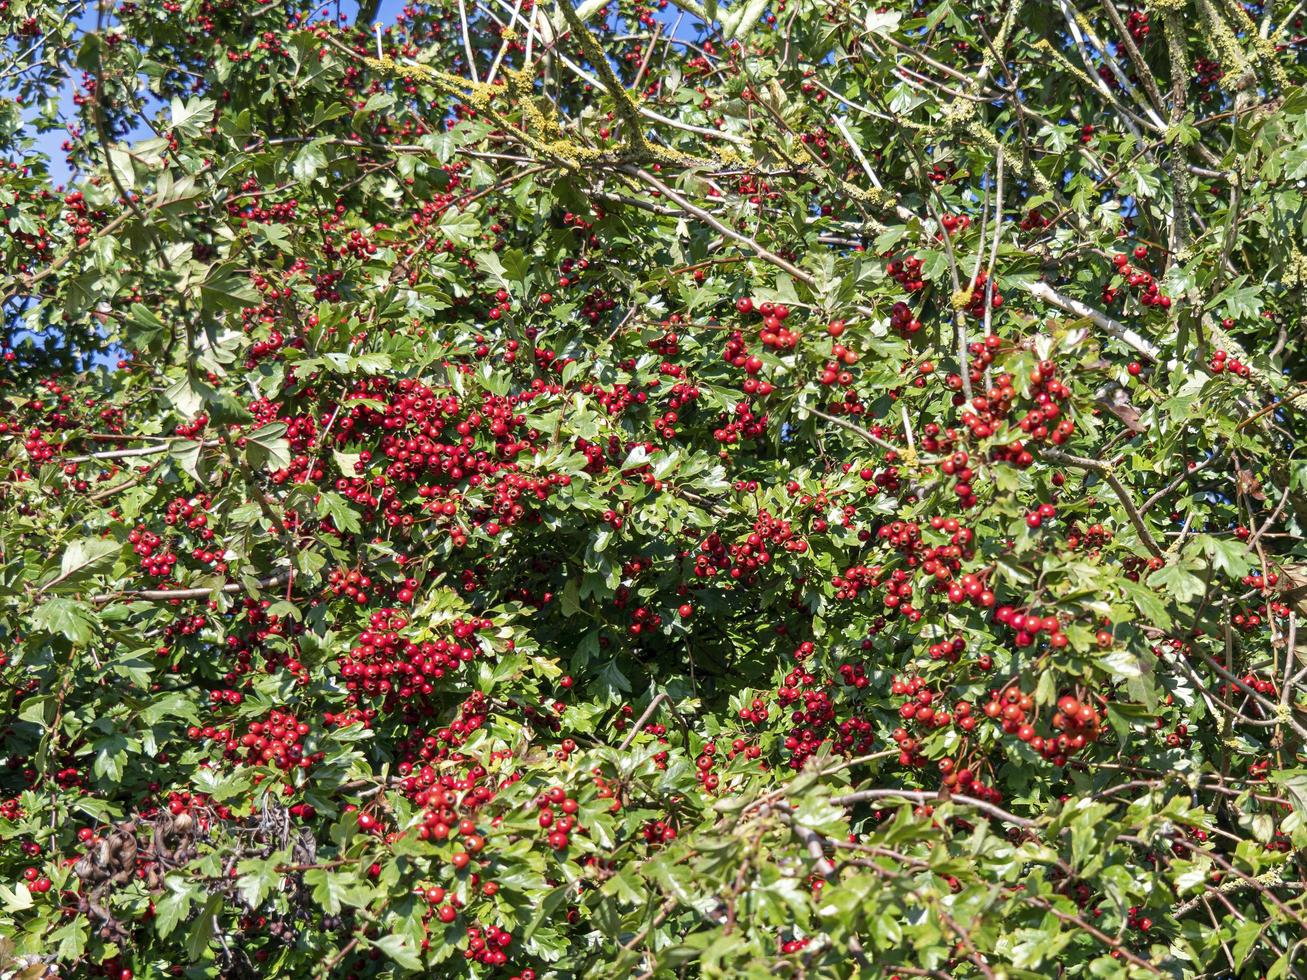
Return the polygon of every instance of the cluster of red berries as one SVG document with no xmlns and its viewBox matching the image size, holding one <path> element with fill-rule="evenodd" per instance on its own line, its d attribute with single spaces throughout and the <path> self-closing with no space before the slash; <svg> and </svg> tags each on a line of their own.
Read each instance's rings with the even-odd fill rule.
<svg viewBox="0 0 1307 980">
<path fill-rule="evenodd" d="M 505 397 L 484 393 L 479 404 L 468 404 L 452 393 L 439 394 L 414 379 L 367 378 L 356 383 L 351 391 L 352 407 L 335 421 L 332 437 L 337 449 L 347 453 L 358 447 L 355 472 L 343 474 L 334 487 L 341 495 L 365 508 L 364 519 L 370 521 L 378 508 L 387 527 L 412 527 L 414 520 L 400 486 L 415 485 L 421 505 L 440 519 L 456 548 L 467 544 L 467 531 L 458 521 L 461 484 L 487 490 L 488 505 L 466 514 L 468 520 L 492 536 L 532 515 L 527 502 L 546 499 L 556 487 L 570 482 L 570 476 L 554 473 L 538 479 L 517 473 L 516 456 L 531 449 L 541 433 L 527 427 L 520 407 L 537 396 L 559 388 L 542 384 Z M 374 457 L 386 460 L 384 475 L 364 476 Z M 477 436 L 483 433 L 493 444 L 492 448 L 478 448 Z M 321 420 L 324 428 L 332 423 L 330 413 Z M 451 514 L 445 504 L 452 500 L 456 505 Z M 383 411 L 376 402 L 389 399 Z"/>
<path fill-rule="evenodd" d="M 30 459 L 35 465 L 47 462 L 55 458 L 57 446 L 47 441 L 43 430 L 34 428 L 27 433 L 24 442 L 24 448 Z"/>
<path fill-rule="evenodd" d="M 514 941 L 511 932 L 493 925 L 482 927 L 468 927 L 467 931 L 468 947 L 464 954 L 465 958 L 490 966 L 501 966 L 507 963 L 508 958 L 505 949 Z"/>
<path fill-rule="evenodd" d="M 1130 906 L 1127 911 L 1127 924 L 1130 928 L 1138 930 L 1142 932 L 1147 932 L 1152 928 L 1153 920 L 1145 914 L 1145 910 L 1137 906 Z"/>
<path fill-rule="evenodd" d="M 404 637 L 401 632 L 408 626 L 408 618 L 396 609 L 384 608 L 371 613 L 369 628 L 360 634 L 357 644 L 336 662 L 353 704 L 365 697 L 381 700 L 384 711 L 397 710 L 405 703 L 417 698 L 431 696 L 441 678 L 458 671 L 482 651 L 475 634 L 494 625 L 487 619 L 457 619 L 449 626 L 452 637 L 418 642 Z"/>
<path fill-rule="evenodd" d="M 189 530 L 201 530 L 201 539 L 212 540 L 213 532 L 207 529 L 208 518 L 207 512 L 211 504 L 209 494 L 199 493 L 191 497 L 178 497 L 169 502 L 165 511 L 165 522 L 170 526 L 175 526 L 180 523 Z"/>
<path fill-rule="evenodd" d="M 893 330 L 902 337 L 907 338 L 919 332 L 922 327 L 922 323 L 915 315 L 907 304 L 900 301 L 895 303 L 891 309 L 890 316 L 890 325 Z"/>
<path fill-rule="evenodd" d="M 191 726 L 187 731 L 188 737 L 195 741 L 203 739 L 221 743 L 225 759 L 242 762 L 247 765 L 275 767 L 287 772 L 296 768 L 305 770 L 324 757 L 323 753 L 306 752 L 303 743 L 311 727 L 290 713 L 274 709 L 262 720 L 250 722 L 243 734 L 237 735 L 235 728 L 224 728 Z"/>
<path fill-rule="evenodd" d="M 1251 376 L 1251 368 L 1236 358 L 1230 357 L 1226 351 L 1218 349 L 1212 353 L 1209 362 L 1209 370 L 1214 374 L 1228 373 L 1245 379 Z"/>
<path fill-rule="evenodd" d="M 1258 571 L 1245 575 L 1241 581 L 1243 585 L 1265 592 L 1270 592 L 1279 584 L 1279 575 L 1275 572 L 1268 572 L 1264 575 Z"/>
<path fill-rule="evenodd" d="M 832 695 L 833 681 L 820 679 L 813 672 L 797 666 L 788 673 L 778 691 L 778 703 L 781 708 L 793 708 L 788 717 L 792 727 L 784 738 L 783 745 L 791 754 L 788 764 L 793 770 L 801 769 L 807 759 L 829 741 L 837 752 L 849 756 L 868 753 L 874 743 L 874 727 L 870 720 L 854 715 L 839 721 Z"/>
<path fill-rule="evenodd" d="M 176 434 L 185 438 L 192 439 L 200 438 L 202 432 L 209 422 L 209 417 L 205 414 L 200 414 L 191 421 L 187 423 L 179 423 L 176 428 Z"/>
<path fill-rule="evenodd" d="M 921 277 L 923 262 L 919 257 L 909 256 L 904 258 L 891 260 L 887 266 L 887 273 L 909 292 L 916 292 L 924 289 L 925 283 Z"/>
<path fill-rule="evenodd" d="M 888 615 L 897 615 L 913 623 L 918 622 L 922 612 L 912 604 L 914 589 L 911 572 L 901 568 L 896 568 L 891 571 L 888 583 L 884 590 L 883 605 Z"/>
<path fill-rule="evenodd" d="M 749 742 L 743 738 L 736 738 L 732 740 L 731 747 L 727 754 L 728 760 L 734 760 L 737 756 L 742 756 L 748 760 L 760 760 L 762 749 L 757 745 Z M 766 762 L 759 762 L 762 769 L 768 768 Z"/>
<path fill-rule="evenodd" d="M 157 534 L 146 529 L 144 525 L 139 525 L 128 534 L 128 542 L 132 544 L 134 553 L 139 556 L 142 569 L 146 574 L 161 578 L 169 578 L 177 562 L 177 556 L 166 549 L 159 551 L 163 541 Z"/>
<path fill-rule="evenodd" d="M 660 846 L 677 838 L 677 829 L 672 823 L 661 820 L 650 820 L 641 829 L 641 834 L 648 845 L 655 847 Z"/>
<path fill-rule="evenodd" d="M 29 890 L 42 895 L 51 889 L 52 885 L 51 879 L 41 873 L 40 869 L 33 867 L 26 867 L 23 872 L 23 878 L 27 882 Z"/>
<path fill-rule="evenodd" d="M 1188 735 L 1188 724 L 1181 723 L 1176 725 L 1174 730 L 1166 735 L 1164 740 L 1168 747 L 1175 748 L 1189 745 L 1191 741 Z"/>
<path fill-rule="evenodd" d="M 957 663 L 961 655 L 967 648 L 967 644 L 964 638 L 959 636 L 949 640 L 944 640 L 931 644 L 928 650 L 928 654 L 933 661 L 942 661 L 950 663 Z"/>
<path fill-rule="evenodd" d="M 959 506 L 965 509 L 973 508 L 977 503 L 972 482 L 974 472 L 970 465 L 970 456 L 964 451 L 956 451 L 939 463 L 941 473 L 954 481 L 953 492 L 957 496 Z M 943 529 L 952 534 L 960 532 L 956 518 L 945 519 L 932 517 L 931 522 L 935 530 Z M 971 539 L 971 532 L 964 528 L 963 541 L 954 543 L 969 543 Z M 932 438 L 932 442 L 935 448 L 928 451 L 938 451 L 942 444 Z M 938 426 L 932 435 L 938 435 Z"/>
<path fill-rule="evenodd" d="M 941 774 L 941 785 L 949 790 L 997 803 L 1001 801 L 1002 793 L 980 781 L 974 769 L 969 766 L 959 766 L 955 758 L 947 756 L 939 759 L 938 768 Z M 959 714 L 964 707 L 970 712 L 970 704 L 963 703 L 958 706 Z M 974 726 L 974 717 L 968 713 L 964 718 Z M 959 724 L 965 719 L 959 718 Z"/>
<path fill-rule="evenodd" d="M 928 171 L 927 176 L 931 183 L 938 185 L 948 183 L 954 180 L 957 174 L 957 168 L 955 164 L 949 162 L 932 164 L 930 171 Z M 970 48 L 964 47 L 959 53 L 963 53 Z"/>
<path fill-rule="evenodd" d="M 210 811 L 210 799 L 205 794 L 193 794 L 187 791 L 169 791 L 166 805 L 169 813 L 174 816 L 185 814 L 197 815 L 199 828 L 202 832 L 208 829 L 210 812 L 218 814 L 223 819 L 230 819 L 230 811 L 225 808 L 215 808 Z M 83 828 L 79 833 L 79 840 L 93 846 L 99 843 L 99 839 L 90 828 Z"/>
<path fill-rule="evenodd" d="M 766 510 L 761 510 L 755 521 L 753 530 L 744 541 L 731 545 L 731 553 L 736 563 L 732 568 L 730 574 L 732 578 L 740 578 L 745 574 L 739 570 L 741 566 L 750 571 L 771 561 L 773 548 L 802 554 L 808 550 L 807 540 L 795 533 L 790 521 L 773 516 Z"/>
<path fill-rule="evenodd" d="M 736 444 L 743 439 L 748 440 L 761 438 L 766 432 L 766 428 L 769 420 L 767 414 L 756 414 L 752 405 L 746 400 L 742 400 L 735 405 L 734 412 L 730 414 L 723 413 L 717 426 L 712 433 L 714 440 L 724 445 Z M 770 393 L 773 389 L 770 383 L 752 378 L 744 380 L 742 387 L 746 393 L 764 395 Z"/>
<path fill-rule="evenodd" d="M 1231 624 L 1237 629 L 1245 633 L 1250 633 L 1255 631 L 1265 624 L 1260 612 L 1253 610 L 1242 610 L 1231 616 Z"/>
<path fill-rule="evenodd" d="M 1052 223 L 1038 208 L 1028 210 L 1027 214 L 1023 217 L 1019 223 L 1020 230 L 1025 231 L 1041 231 Z"/>
<path fill-rule="evenodd" d="M 662 621 L 661 615 L 643 606 L 639 606 L 632 613 L 632 622 L 628 624 L 627 630 L 630 635 L 637 636 L 647 632 L 655 632 L 661 627 Z"/>
<path fill-rule="evenodd" d="M 346 570 L 342 568 L 333 568 L 328 574 L 326 590 L 331 594 L 338 597 L 344 595 L 361 605 L 365 604 L 371 599 L 368 591 L 372 585 L 372 578 L 359 569 Z"/>
<path fill-rule="evenodd" d="M 867 687 L 869 683 L 866 673 L 865 663 L 841 663 L 838 669 L 840 680 L 844 685 L 859 689 Z"/>
<path fill-rule="evenodd" d="M 260 361 L 277 357 L 285 343 L 285 338 L 281 332 L 275 328 L 270 330 L 266 338 L 256 342 L 252 345 L 247 353 L 244 365 L 246 370 L 253 370 Z"/>
<path fill-rule="evenodd" d="M 1112 259 L 1117 275 L 1122 278 L 1127 286 L 1135 291 L 1139 302 L 1146 307 L 1156 307 L 1163 310 L 1168 310 L 1172 302 L 1171 298 L 1161 293 L 1156 279 L 1148 271 L 1131 266 L 1128 255 L 1117 253 Z M 1105 285 L 1103 289 L 1103 304 L 1109 305 L 1117 300 L 1120 295 L 1120 288 Z M 1136 261 L 1145 261 L 1148 256 L 1147 246 L 1139 245 L 1132 252 Z"/>
<path fill-rule="evenodd" d="M 1149 13 L 1145 10 L 1130 10 L 1126 19 L 1126 26 L 1135 41 L 1141 43 L 1147 40 L 1151 31 Z"/>
<path fill-rule="evenodd" d="M 996 282 L 990 282 L 988 273 L 984 270 L 980 270 L 971 284 L 968 294 L 969 300 L 964 308 L 967 313 L 976 318 L 983 318 L 986 307 L 986 293 L 989 292 L 989 308 L 996 311 L 1002 306 L 1004 301 Z"/>
<path fill-rule="evenodd" d="M 858 362 L 859 357 L 856 352 L 836 342 L 832 342 L 831 358 L 823 365 L 822 371 L 818 378 L 819 383 L 825 386 L 831 386 L 837 383 L 842 386 L 847 386 L 853 382 L 853 374 L 846 369 Z"/>
<path fill-rule="evenodd" d="M 745 705 L 740 707 L 737 713 L 739 718 L 743 721 L 761 725 L 767 721 L 770 713 L 764 700 L 755 696 Z"/>
<path fill-rule="evenodd" d="M 1021 612 L 1011 606 L 1004 605 L 997 608 L 994 615 L 995 620 L 1013 630 L 1015 634 L 1013 642 L 1018 647 L 1028 647 L 1034 644 L 1038 635 L 1042 633 L 1047 634 L 1049 646 L 1054 649 L 1064 648 L 1068 642 L 1057 615 L 1042 616 L 1034 612 Z"/>
<path fill-rule="evenodd" d="M 65 196 L 64 203 L 68 209 L 64 215 L 64 219 L 76 241 L 77 247 L 82 248 L 88 244 L 97 226 L 103 222 L 107 213 L 102 209 L 90 210 L 81 191 L 75 191 Z"/>
<path fill-rule="evenodd" d="M 837 574 L 832 577 L 831 582 L 835 589 L 834 597 L 838 600 L 852 600 L 857 598 L 862 591 L 878 588 L 880 584 L 880 568 L 861 565 L 854 565 L 845 570 L 843 574 Z"/>
<path fill-rule="evenodd" d="M 1278 691 L 1274 682 L 1268 679 L 1262 678 L 1253 673 L 1248 672 L 1241 679 L 1242 683 L 1264 697 L 1273 698 L 1278 697 Z M 1231 699 L 1236 699 L 1244 693 L 1242 689 L 1234 683 L 1230 682 L 1217 689 L 1223 690 L 1224 697 Z"/>
<path fill-rule="evenodd" d="M 1038 734 L 1030 717 L 1034 707 L 1033 698 L 1013 687 L 1003 692 L 992 692 L 991 697 L 984 707 L 985 715 L 999 722 L 1005 734 L 1014 736 L 1057 766 L 1064 766 L 1069 756 L 1098 740 L 1101 732 L 1101 715 L 1095 707 L 1068 694 L 1060 698 L 1051 720 L 1052 729 L 1058 734 L 1046 736 Z"/>
<path fill-rule="evenodd" d="M 951 236 L 965 231 L 971 225 L 971 220 L 969 216 L 962 214 L 963 215 L 944 214 L 941 219 L 941 224 L 944 230 Z"/>
<path fill-rule="evenodd" d="M 1099 523 L 1093 523 L 1082 529 L 1075 525 L 1069 528 L 1066 537 L 1066 544 L 1069 549 L 1074 550 L 1085 549 L 1091 554 L 1112 541 L 1114 536 L 1112 531 Z"/>
<path fill-rule="evenodd" d="M 920 751 L 921 747 L 919 739 L 915 738 L 906 728 L 898 727 L 893 731 L 891 736 L 899 750 L 898 762 L 901 767 L 908 768 L 916 768 L 925 765 L 927 759 Z"/>
<path fill-rule="evenodd" d="M 1057 515 L 1057 509 L 1054 504 L 1046 502 L 1038 505 L 1036 509 L 1026 513 L 1025 522 L 1030 529 L 1038 529 L 1047 521 L 1055 519 Z"/>
<path fill-rule="evenodd" d="M 1194 63 L 1194 71 L 1193 84 L 1200 88 L 1209 88 L 1219 82 L 1224 74 L 1221 62 L 1203 57 L 1197 57 Z M 1204 94 L 1210 97 L 1210 93 L 1200 93 L 1200 99 Z"/>
<path fill-rule="evenodd" d="M 1058 379 L 1056 364 L 1046 360 L 1030 371 L 1028 378 L 1036 405 L 1019 420 L 1017 427 L 1033 441 L 1050 441 L 1056 445 L 1066 442 L 1074 432 L 1074 424 L 1070 417 L 1063 417 L 1061 404 L 1070 397 L 1070 389 Z M 973 436 L 980 438 L 991 436 L 1000 422 L 1010 413 L 1015 396 L 1012 376 L 1004 374 L 995 379 L 995 386 L 983 396 L 978 396 L 972 400 L 973 411 L 963 413 L 963 419 L 971 429 Z M 1034 459 L 1022 440 L 1015 440 L 1007 445 L 994 447 L 993 458 L 1021 468 L 1028 467 Z M 1054 427 L 1049 424 L 1060 419 Z"/>
<path fill-rule="evenodd" d="M 939 695 L 926 686 L 926 682 L 918 675 L 906 679 L 894 678 L 891 687 L 891 694 L 906 698 L 900 704 L 898 711 L 900 718 L 907 722 L 913 722 L 927 729 L 947 727 L 954 719 L 949 711 L 937 711 L 934 706 L 934 701 Z"/>
<path fill-rule="evenodd" d="M 714 770 L 717 762 L 716 756 L 717 748 L 715 742 L 710 741 L 705 744 L 695 761 L 696 777 L 701 784 L 705 792 L 712 793 L 717 789 L 720 783 L 720 778 Z"/>
<path fill-rule="evenodd" d="M 763 318 L 758 340 L 765 346 L 780 350 L 795 349 L 800 339 L 800 334 L 789 329 L 784 325 L 791 312 L 788 306 L 767 301 L 757 304 L 749 297 L 742 297 L 736 300 L 736 308 L 739 313 L 747 316 L 755 311 Z"/>
<path fill-rule="evenodd" d="M 538 812 L 537 821 L 539 826 L 546 831 L 546 840 L 550 848 L 556 851 L 561 851 L 569 846 L 571 833 L 581 831 L 577 826 L 576 814 L 579 808 L 578 801 L 568 795 L 562 787 L 554 786 L 538 796 L 534 802 Z"/>
<path fill-rule="evenodd" d="M 742 331 L 733 331 L 727 341 L 722 353 L 722 360 L 735 367 L 743 369 L 749 375 L 757 375 L 763 367 L 763 360 L 756 355 L 750 354 Z"/>
<path fill-rule="evenodd" d="M 259 192 L 261 188 L 258 178 L 250 177 L 242 183 L 239 193 L 233 195 L 223 206 L 240 227 L 247 227 L 250 221 L 259 224 L 289 223 L 296 220 L 299 203 L 297 199 L 292 198 L 282 202 L 273 202 L 266 198 L 245 196 Z"/>
</svg>

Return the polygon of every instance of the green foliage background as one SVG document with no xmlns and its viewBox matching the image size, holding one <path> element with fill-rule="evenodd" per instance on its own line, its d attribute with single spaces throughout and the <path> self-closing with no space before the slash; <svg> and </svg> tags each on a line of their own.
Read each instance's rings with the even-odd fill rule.
<svg viewBox="0 0 1307 980">
<path fill-rule="evenodd" d="M 0 974 L 94 976 L 850 977 L 1299 976 L 1306 972 L 1307 656 L 1297 637 L 1307 510 L 1301 412 L 1307 102 L 1300 8 L 1223 0 L 1053 3 L 677 2 L 451 0 L 413 5 L 385 29 L 298 0 L 63 3 L 0 1 L 0 289 L 5 329 L 0 404 Z M 69 187 L 55 187 L 34 136 L 57 128 L 66 86 L 75 86 Z M 552 842 L 543 812 L 577 823 Z M 1068 698 L 1094 721 L 1063 725 Z M 1020 712 L 1008 728 L 983 708 Z"/>
</svg>

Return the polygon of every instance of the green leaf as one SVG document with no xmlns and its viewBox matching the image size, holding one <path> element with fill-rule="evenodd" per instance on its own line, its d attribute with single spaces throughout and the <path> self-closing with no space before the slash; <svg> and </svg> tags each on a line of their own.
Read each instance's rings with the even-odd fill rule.
<svg viewBox="0 0 1307 980">
<path fill-rule="evenodd" d="M 1195 540 L 1199 543 L 1216 568 L 1225 572 L 1232 578 L 1239 579 L 1248 574 L 1254 564 L 1246 546 L 1239 542 L 1203 534 L 1196 536 Z"/>
<path fill-rule="evenodd" d="M 194 898 L 201 890 L 195 885 L 179 880 L 177 876 L 170 875 L 164 879 L 169 893 L 156 901 L 154 923 L 156 931 L 161 938 L 168 937 L 189 914 Z"/>
<path fill-rule="evenodd" d="M 214 100 L 203 98 L 192 98 L 184 101 L 175 96 L 170 103 L 170 128 L 185 137 L 192 138 L 198 136 L 211 118 L 217 104 Z"/>
<path fill-rule="evenodd" d="M 1165 588 L 1179 603 L 1186 604 L 1204 593 L 1204 584 L 1202 580 L 1187 570 L 1178 562 L 1170 562 L 1151 574 L 1148 579 L 1148 584 L 1155 588 Z"/>
<path fill-rule="evenodd" d="M 465 244 L 474 240 L 480 233 L 480 225 L 476 216 L 470 213 L 464 212 L 452 208 L 445 211 L 440 218 L 439 227 L 446 236 L 457 244 Z M 500 269 L 504 268 L 501 264 Z"/>
<path fill-rule="evenodd" d="M 1165 603 L 1146 585 L 1126 579 L 1118 579 L 1117 584 L 1130 599 L 1146 624 L 1164 630 L 1169 629 L 1173 623 Z"/>
<path fill-rule="evenodd" d="M 32 907 L 33 903 L 32 895 L 26 884 L 22 881 L 14 882 L 13 889 L 0 883 L 0 902 L 5 912 L 11 913 L 26 910 Z"/>
<path fill-rule="evenodd" d="M 319 517 L 330 517 L 336 529 L 348 533 L 358 533 L 362 527 L 360 515 L 349 504 L 343 497 L 333 491 L 323 491 L 319 496 L 316 506 L 316 510 Z"/>
<path fill-rule="evenodd" d="M 1249 277 L 1244 274 L 1236 278 L 1224 289 L 1207 301 L 1205 308 L 1212 310 L 1219 310 L 1222 316 L 1235 319 L 1251 318 L 1259 316 L 1263 307 L 1260 288 L 1256 285 L 1248 285 Z"/>
<path fill-rule="evenodd" d="M 310 183 L 321 172 L 327 168 L 328 160 L 323 148 L 325 142 L 321 140 L 314 140 L 302 146 L 296 154 L 291 165 L 291 174 L 298 183 Z"/>
<path fill-rule="evenodd" d="M 65 597 L 56 597 L 45 602 L 36 608 L 30 620 L 33 627 L 53 634 L 61 634 L 74 643 L 80 645 L 89 644 L 94 636 L 95 618 L 90 609 L 86 604 Z"/>
<path fill-rule="evenodd" d="M 112 565 L 111 559 L 122 552 L 122 546 L 114 539 L 90 538 L 83 538 L 70 543 L 64 552 L 61 561 L 58 588 L 64 588 Z"/>
<path fill-rule="evenodd" d="M 521 249 L 509 248 L 500 253 L 500 257 L 506 276 L 510 281 L 520 283 L 525 281 L 530 268 L 530 259 Z"/>
<path fill-rule="evenodd" d="M 579 583 L 574 577 L 567 582 L 560 597 L 561 607 L 564 616 L 569 617 L 576 615 L 581 609 L 579 598 Z"/>
<path fill-rule="evenodd" d="M 417 953 L 407 942 L 403 936 L 392 934 L 373 941 L 371 945 L 381 950 L 391 959 L 404 968 L 410 970 L 421 970 L 423 965 L 421 959 Z"/>
<path fill-rule="evenodd" d="M 200 287 L 202 302 L 205 308 L 216 311 L 238 311 L 243 307 L 258 304 L 259 296 L 250 285 L 247 277 L 239 271 L 234 263 L 220 263 L 210 268 Z"/>
<path fill-rule="evenodd" d="M 215 929 L 218 916 L 223 906 L 223 895 L 215 894 L 209 897 L 193 925 L 187 937 L 185 948 L 188 959 L 195 963 L 203 957 L 216 933 Z"/>
<path fill-rule="evenodd" d="M 483 272 L 488 275 L 495 281 L 504 286 L 510 285 L 505 268 L 499 258 L 494 252 L 484 251 L 478 251 L 475 256 L 476 265 Z"/>
<path fill-rule="evenodd" d="M 201 466 L 203 445 L 200 441 L 192 440 L 181 440 L 169 443 L 168 455 L 177 465 L 184 472 L 200 483 L 204 482 L 204 476 Z"/>
<path fill-rule="evenodd" d="M 868 33 L 885 36 L 893 34 L 898 28 L 902 18 L 902 13 L 897 11 L 881 12 L 874 9 L 867 13 L 864 23 L 864 28 Z"/>
<path fill-rule="evenodd" d="M 288 468 L 291 462 L 290 445 L 286 437 L 287 425 L 279 421 L 262 426 L 248 433 L 246 437 L 246 453 L 251 467 L 256 469 L 265 466 L 272 471 Z"/>
<path fill-rule="evenodd" d="M 114 734 L 95 740 L 90 747 L 95 754 L 92 773 L 99 779 L 112 783 L 121 781 L 127 758 L 127 741 L 121 734 Z"/>
<path fill-rule="evenodd" d="M 243 861 L 237 868 L 242 871 L 236 882 L 237 888 L 248 907 L 257 909 L 279 884 L 281 876 L 276 870 L 284 855 L 274 855 L 265 859 Z"/>
</svg>

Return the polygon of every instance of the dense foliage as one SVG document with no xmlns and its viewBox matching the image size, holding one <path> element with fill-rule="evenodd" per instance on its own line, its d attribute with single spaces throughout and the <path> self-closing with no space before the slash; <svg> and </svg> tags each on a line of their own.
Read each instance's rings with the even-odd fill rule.
<svg viewBox="0 0 1307 980">
<path fill-rule="evenodd" d="M 446 0 L 389 10 L 296 0 L 2 0 L 0 482 L 0 975 L 138 976 L 799 977 L 1300 976 L 1307 972 L 1307 642 L 1296 639 L 1307 581 L 1307 461 L 1304 450 L 1307 121 L 1302 4 L 1196 0 L 957 3 L 767 0 Z"/>
</svg>

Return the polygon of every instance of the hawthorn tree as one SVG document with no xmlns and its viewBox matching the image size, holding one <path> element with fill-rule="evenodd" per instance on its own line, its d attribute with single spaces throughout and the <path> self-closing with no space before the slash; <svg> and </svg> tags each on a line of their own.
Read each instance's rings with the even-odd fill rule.
<svg viewBox="0 0 1307 980">
<path fill-rule="evenodd" d="M 1301 4 L 1198 0 L 881 4 L 840 0 L 444 0 L 389 10 L 292 0 L 2 0 L 1 106 L 0 655 L 0 974 L 19 977 L 465 976 L 486 978 L 1288 976 L 1307 975 L 1307 650 L 1296 621 L 1307 585 L 1303 298 L 1307 109 Z M 47 148 L 61 128 L 68 183 L 52 178 Z"/>
</svg>

